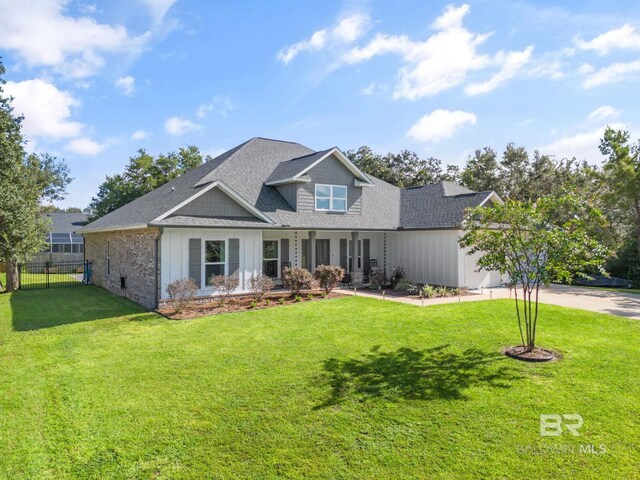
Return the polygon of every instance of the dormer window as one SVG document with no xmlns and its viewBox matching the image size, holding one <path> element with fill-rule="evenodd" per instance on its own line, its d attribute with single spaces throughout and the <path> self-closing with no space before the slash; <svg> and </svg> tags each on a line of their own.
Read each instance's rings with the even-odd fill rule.
<svg viewBox="0 0 640 480">
<path fill-rule="evenodd" d="M 316 184 L 315 187 L 315 211 L 323 211 L 346 212 L 347 196 L 347 187 L 345 186 L 336 185 Z"/>
</svg>

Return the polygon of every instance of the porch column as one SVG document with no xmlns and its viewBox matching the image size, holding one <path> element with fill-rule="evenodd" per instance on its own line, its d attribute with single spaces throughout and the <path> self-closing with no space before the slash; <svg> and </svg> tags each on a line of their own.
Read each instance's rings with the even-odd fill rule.
<svg viewBox="0 0 640 480">
<path fill-rule="evenodd" d="M 310 254 L 309 259 L 310 257 L 309 270 L 314 273 L 316 266 L 316 231 L 309 231 L 309 244 Z"/>
<path fill-rule="evenodd" d="M 352 243 L 353 247 L 352 256 L 352 268 L 351 277 L 353 285 L 361 285 L 363 280 L 362 268 L 358 266 L 358 258 L 361 253 L 359 247 L 359 232 L 352 232 Z"/>
</svg>

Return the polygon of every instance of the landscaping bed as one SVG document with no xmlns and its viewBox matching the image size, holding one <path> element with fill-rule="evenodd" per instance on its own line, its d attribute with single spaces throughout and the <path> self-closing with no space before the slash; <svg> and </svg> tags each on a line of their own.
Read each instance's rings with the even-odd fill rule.
<svg viewBox="0 0 640 480">
<path fill-rule="evenodd" d="M 157 312 L 168 318 L 178 320 L 195 318 L 225 313 L 280 307 L 293 304 L 310 302 L 340 297 L 340 295 L 335 293 L 326 294 L 321 291 L 312 290 L 302 291 L 299 296 L 293 295 L 288 291 L 282 291 L 267 293 L 261 301 L 256 301 L 254 297 L 248 295 L 234 296 L 227 300 L 221 305 L 218 300 L 213 297 L 201 297 L 189 302 L 185 308 L 178 313 L 171 302 L 167 302 L 161 305 Z"/>
</svg>

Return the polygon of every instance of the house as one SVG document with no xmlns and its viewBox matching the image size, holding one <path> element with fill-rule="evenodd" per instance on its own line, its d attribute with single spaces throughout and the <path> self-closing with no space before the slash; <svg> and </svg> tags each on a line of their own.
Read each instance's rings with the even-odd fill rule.
<svg viewBox="0 0 640 480">
<path fill-rule="evenodd" d="M 389 276 L 395 267 L 402 267 L 413 281 L 440 285 L 474 287 L 497 285 L 502 281 L 498 272 L 476 272 L 475 260 L 459 247 L 460 225 L 466 208 L 502 202 L 494 192 L 474 192 L 449 181 L 403 190 L 360 171 L 337 147 L 317 152 L 297 143 L 254 137 L 193 170 L 80 229 L 85 238 L 85 257 L 93 264 L 91 281 L 115 293 L 124 295 L 149 308 L 155 307 L 158 301 L 167 297 L 166 286 L 177 279 L 193 277 L 203 295 L 210 294 L 209 279 L 218 274 L 233 275 L 239 278 L 238 292 L 244 290 L 251 275 L 262 273 L 278 278 L 284 266 L 296 266 L 312 270 L 319 264 L 341 265 L 350 272 L 355 283 L 366 281 L 372 259 Z"/>
<path fill-rule="evenodd" d="M 87 223 L 87 217 L 84 213 L 66 212 L 50 212 L 42 215 L 50 221 L 49 230 L 45 237 L 46 245 L 42 252 L 37 253 L 31 261 L 37 263 L 52 262 L 82 262 L 84 255 L 84 240 L 83 235 L 75 232 Z"/>
</svg>

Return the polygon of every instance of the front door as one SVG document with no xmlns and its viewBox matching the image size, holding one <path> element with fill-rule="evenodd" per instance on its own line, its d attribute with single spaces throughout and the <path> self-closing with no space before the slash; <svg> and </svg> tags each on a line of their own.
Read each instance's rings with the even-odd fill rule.
<svg viewBox="0 0 640 480">
<path fill-rule="evenodd" d="M 321 265 L 330 265 L 330 239 L 316 239 L 316 266 Z"/>
</svg>

